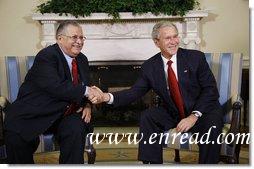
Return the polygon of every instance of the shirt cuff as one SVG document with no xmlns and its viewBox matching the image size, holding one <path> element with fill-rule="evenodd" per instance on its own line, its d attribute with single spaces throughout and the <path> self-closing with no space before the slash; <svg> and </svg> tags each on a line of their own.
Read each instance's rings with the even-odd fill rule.
<svg viewBox="0 0 254 169">
<path fill-rule="evenodd" d="M 202 115 L 203 114 L 199 111 L 195 110 L 196 111 L 192 111 L 192 113 L 197 113 L 199 116 L 200 118 Z"/>
<path fill-rule="evenodd" d="M 106 103 L 109 104 L 113 104 L 114 100 L 114 96 L 110 93 L 108 93 L 110 97 L 110 100 Z"/>
<path fill-rule="evenodd" d="M 85 92 L 84 96 L 87 97 L 89 97 L 89 86 L 86 86 Z"/>
</svg>

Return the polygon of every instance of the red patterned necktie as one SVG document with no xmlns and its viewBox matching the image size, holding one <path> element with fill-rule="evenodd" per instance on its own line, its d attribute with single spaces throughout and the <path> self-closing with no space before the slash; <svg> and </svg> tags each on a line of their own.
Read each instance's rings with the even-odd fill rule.
<svg viewBox="0 0 254 169">
<path fill-rule="evenodd" d="M 72 72 L 73 84 L 76 85 L 78 84 L 78 73 L 77 62 L 75 58 L 72 60 Z"/>
<path fill-rule="evenodd" d="M 173 62 L 170 59 L 167 64 L 168 64 L 168 83 L 170 91 L 170 93 L 171 97 L 175 104 L 179 112 L 180 117 L 182 120 L 185 116 L 184 113 L 184 106 L 183 102 L 179 88 L 177 79 L 176 78 L 175 74 L 171 66 Z"/>
<path fill-rule="evenodd" d="M 73 79 L 72 81 L 74 85 L 77 85 L 79 82 L 78 75 L 78 71 L 77 62 L 76 58 L 73 58 L 72 63 L 72 79 Z M 74 102 L 72 103 L 71 104 L 66 111 L 65 110 L 64 116 L 68 115 L 77 111 L 79 107 L 78 108 L 77 103 Z"/>
</svg>

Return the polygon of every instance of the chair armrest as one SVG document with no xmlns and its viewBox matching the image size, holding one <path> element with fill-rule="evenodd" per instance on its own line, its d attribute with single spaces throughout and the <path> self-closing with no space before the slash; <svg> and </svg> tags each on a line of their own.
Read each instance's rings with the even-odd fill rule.
<svg viewBox="0 0 254 169">
<path fill-rule="evenodd" d="M 4 151 L 2 146 L 4 145 L 4 127 L 3 129 L 4 124 L 3 126 L 4 120 L 4 110 L 8 104 L 8 100 L 4 97 L 0 96 L 0 147 L 1 145 L 0 150 L 0 159 L 1 159 L 6 156 L 4 155 L 5 151 Z"/>
<path fill-rule="evenodd" d="M 1 96 L 0 97 L 0 108 L 3 109 L 5 108 L 8 103 L 8 101 L 5 97 Z"/>
<path fill-rule="evenodd" d="M 235 134 L 240 132 L 240 124 L 241 114 L 243 107 L 243 102 L 240 96 L 241 95 L 235 95 L 231 97 L 231 103 L 232 109 L 233 113 L 232 111 L 232 116 L 230 128 L 228 132 L 231 133 L 235 133 Z"/>
<path fill-rule="evenodd" d="M 7 99 L 6 97 L 0 96 L 0 113 L 2 121 L 3 121 L 4 117 L 4 112 L 7 107 L 10 103 Z"/>
<path fill-rule="evenodd" d="M 241 109 L 242 104 L 243 106 L 243 101 L 240 95 L 236 94 L 237 95 L 233 95 L 231 98 L 231 104 L 233 105 L 233 109 L 237 109 L 240 108 Z"/>
</svg>

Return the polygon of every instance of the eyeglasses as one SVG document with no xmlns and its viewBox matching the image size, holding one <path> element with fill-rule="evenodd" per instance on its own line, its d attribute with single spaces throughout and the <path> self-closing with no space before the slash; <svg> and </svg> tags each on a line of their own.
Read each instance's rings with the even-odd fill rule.
<svg viewBox="0 0 254 169">
<path fill-rule="evenodd" d="M 80 41 L 85 41 L 86 39 L 86 37 L 84 36 L 76 36 L 78 35 L 70 36 L 62 34 L 61 34 L 62 35 L 71 39 L 71 40 L 76 42 L 79 38 Z"/>
</svg>

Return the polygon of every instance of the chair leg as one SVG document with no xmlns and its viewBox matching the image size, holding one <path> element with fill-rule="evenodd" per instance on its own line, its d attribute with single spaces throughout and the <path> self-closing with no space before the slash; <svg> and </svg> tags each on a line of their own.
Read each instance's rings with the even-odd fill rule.
<svg viewBox="0 0 254 169">
<path fill-rule="evenodd" d="M 177 163 L 180 163 L 180 157 L 179 150 L 177 149 L 175 149 L 175 157 L 174 161 Z"/>
<path fill-rule="evenodd" d="M 87 150 L 88 164 L 94 164 L 95 163 L 96 155 L 96 151 L 92 145 L 91 144 L 91 148 L 90 148 L 88 152 Z"/>
<path fill-rule="evenodd" d="M 241 146 L 242 145 L 238 144 L 236 145 L 235 154 L 236 164 L 239 164 L 239 157 Z"/>
<path fill-rule="evenodd" d="M 237 159 L 234 157 L 228 157 L 227 162 L 229 164 L 237 164 Z"/>
<path fill-rule="evenodd" d="M 239 160 L 240 146 L 238 145 L 236 145 L 235 151 L 233 156 L 224 156 L 221 158 L 221 162 L 222 161 L 228 164 L 239 164 Z"/>
</svg>

